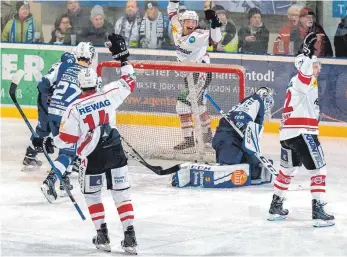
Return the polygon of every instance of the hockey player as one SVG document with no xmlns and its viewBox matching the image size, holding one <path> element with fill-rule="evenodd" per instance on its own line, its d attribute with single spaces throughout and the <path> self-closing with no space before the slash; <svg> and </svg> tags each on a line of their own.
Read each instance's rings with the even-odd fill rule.
<svg viewBox="0 0 347 257">
<path fill-rule="evenodd" d="M 87 42 L 82 42 L 77 45 L 75 52 L 77 60 L 77 63 L 61 63 L 56 68 L 51 70 L 42 80 L 38 87 L 43 99 L 47 99 L 51 91 L 53 84 L 54 86 L 54 90 L 52 95 L 50 98 L 50 103 L 48 109 L 49 124 L 53 137 L 57 136 L 59 132 L 59 128 L 62 116 L 65 111 L 67 106 L 75 100 L 76 100 L 81 93 L 81 91 L 77 84 L 77 75 L 81 69 L 88 67 L 92 62 L 95 55 L 95 49 L 91 43 Z M 55 189 L 56 176 L 51 172 L 44 181 L 41 190 L 50 203 L 57 199 L 57 195 Z M 65 182 L 72 191 L 73 186 L 70 183 L 69 176 L 71 172 L 69 169 L 63 176 Z M 70 149 L 60 149 L 59 152 L 63 153 L 66 151 L 70 151 Z M 63 193 L 64 189 L 62 184 L 60 184 L 60 189 Z M 35 140 L 41 140 L 43 139 L 36 138 Z M 42 149 L 38 149 L 37 150 L 42 151 Z"/>
<path fill-rule="evenodd" d="M 291 79 L 286 92 L 286 99 L 284 104 L 280 132 L 281 156 L 281 166 L 277 177 L 274 184 L 274 193 L 269 212 L 269 221 L 285 219 L 289 213 L 287 209 L 283 209 L 283 201 L 291 180 L 302 165 L 311 173 L 312 214 L 313 226 L 317 227 L 326 226 L 331 226 L 335 224 L 334 216 L 325 212 L 324 207 L 325 184 L 327 171 L 322 148 L 318 139 L 319 104 L 317 80 L 321 67 L 317 57 L 313 55 L 315 49 L 314 45 L 317 40 L 316 34 L 312 32 L 305 37 L 303 45 L 303 54 L 298 55 L 295 60 L 295 65 L 299 73 Z"/>
<path fill-rule="evenodd" d="M 251 149 L 258 149 L 260 152 L 260 142 L 265 116 L 271 117 L 271 110 L 274 105 L 274 101 L 271 89 L 267 87 L 261 87 L 253 94 L 247 97 L 240 103 L 232 108 L 227 115 L 229 120 L 235 124 L 234 128 L 223 118 L 221 118 L 214 137 L 213 140 L 212 145 L 216 152 L 216 162 L 223 165 L 231 165 L 243 163 L 248 163 L 250 166 L 250 171 L 252 180 L 260 179 L 262 171 L 267 172 L 266 168 L 263 168 L 258 159 L 253 155 L 254 151 Z M 248 126 L 252 132 L 254 138 L 258 138 L 258 140 L 249 142 L 246 136 L 242 138 L 239 133 L 245 134 L 246 129 Z"/>
<path fill-rule="evenodd" d="M 78 160 L 74 163 L 79 172 L 79 182 L 93 222 L 98 234 L 92 239 L 97 248 L 107 251 L 111 251 L 107 226 L 105 222 L 105 212 L 101 197 L 102 181 L 106 180 L 107 187 L 110 191 L 117 208 L 123 226 L 125 238 L 122 242 L 123 249 L 130 253 L 136 253 L 137 244 L 133 224 L 134 214 L 130 196 L 130 186 L 128 178 L 128 170 L 127 159 L 123 150 L 119 133 L 115 126 L 115 111 L 123 102 L 128 95 L 133 91 L 136 84 L 134 70 L 127 60 L 129 54 L 123 37 L 112 33 L 107 44 L 114 60 L 121 61 L 121 79 L 106 85 L 97 92 L 97 74 L 90 68 L 81 70 L 78 76 L 78 84 L 82 91 L 81 97 L 68 107 L 62 119 L 59 135 L 54 140 L 57 147 L 77 149 Z M 64 172 L 68 165 L 70 158 L 61 154 L 56 162 L 57 168 Z M 47 141 L 45 145 L 50 146 L 51 142 Z"/>
<path fill-rule="evenodd" d="M 260 142 L 263 126 L 265 116 L 271 116 L 271 110 L 274 105 L 274 101 L 271 89 L 267 87 L 261 87 L 253 94 L 244 99 L 242 102 L 232 108 L 227 115 L 229 120 L 234 123 L 234 127 L 223 118 L 221 118 L 214 137 L 213 138 L 212 145 L 216 152 L 216 159 L 217 165 L 196 164 L 196 163 L 182 165 L 183 168 L 173 176 L 173 186 L 190 186 L 198 184 L 194 175 L 198 169 L 203 171 L 204 180 L 210 181 L 214 180 L 213 185 L 204 183 L 206 187 L 233 187 L 229 179 L 231 171 L 235 171 L 248 169 L 250 177 L 249 181 L 252 185 L 272 182 L 272 178 L 271 174 L 259 161 L 254 155 L 254 152 L 260 152 Z M 244 135 L 246 130 L 251 132 L 251 137 L 259 140 L 248 140 L 248 136 L 241 137 L 240 133 Z M 183 174 L 188 172 L 190 172 L 190 177 Z M 241 164 L 247 164 L 247 167 L 240 165 Z M 228 178 L 228 181 L 224 181 L 224 178 Z M 210 172 L 214 172 L 212 176 Z M 195 182 L 191 180 L 194 178 Z"/>
<path fill-rule="evenodd" d="M 186 11 L 182 13 L 178 13 L 179 1 L 169 0 L 168 11 L 172 26 L 172 33 L 175 45 L 178 62 L 210 63 L 210 59 L 207 50 L 210 38 L 217 44 L 222 38 L 220 28 L 222 26 L 213 10 L 205 10 L 206 20 L 211 21 L 211 30 L 207 30 L 197 29 L 199 18 L 195 11 Z M 206 106 L 206 100 L 203 96 L 206 89 L 211 81 L 212 73 L 193 73 L 194 85 L 188 85 L 188 79 L 185 77 L 185 87 L 178 97 L 176 109 L 180 119 L 184 141 L 173 148 L 176 150 L 181 150 L 195 146 L 194 134 L 193 133 L 192 105 L 189 93 L 189 86 L 202 85 L 199 89 L 200 93 L 197 99 L 192 99 L 198 103 L 198 111 L 203 137 L 204 143 L 211 143 L 212 137 L 212 132 L 210 128 L 210 118 Z"/>
<path fill-rule="evenodd" d="M 38 116 L 38 123 L 36 127 L 36 132 L 40 138 L 44 138 L 50 134 L 49 122 L 48 117 L 48 106 L 53 90 L 53 84 L 49 91 L 49 92 L 44 98 L 39 91 L 37 100 Z M 41 167 L 42 163 L 37 157 L 38 154 L 32 143 L 33 135 L 30 140 L 30 143 L 26 150 L 26 153 L 23 162 L 24 167 L 23 170 L 31 170 Z M 48 74 L 53 72 L 53 70 L 57 68 L 61 63 L 75 63 L 75 56 L 71 53 L 65 52 L 61 57 L 60 61 L 52 65 L 50 69 Z M 43 79 L 38 83 L 43 83 Z M 37 86 L 40 87 L 40 85 Z"/>
</svg>

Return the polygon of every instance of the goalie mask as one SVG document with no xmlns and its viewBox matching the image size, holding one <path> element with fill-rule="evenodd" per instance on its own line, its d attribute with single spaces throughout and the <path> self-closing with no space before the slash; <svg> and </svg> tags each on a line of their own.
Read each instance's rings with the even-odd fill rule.
<svg viewBox="0 0 347 257">
<path fill-rule="evenodd" d="M 78 86 L 82 89 L 92 89 L 97 87 L 98 85 L 98 77 L 96 73 L 93 69 L 89 68 L 85 68 L 80 71 L 78 75 Z"/>
<path fill-rule="evenodd" d="M 270 88 L 268 87 L 261 87 L 256 91 L 256 95 L 257 93 L 263 101 L 264 103 L 264 107 L 265 115 L 271 116 L 271 109 L 272 109 L 274 105 L 274 101 L 272 92 Z"/>
<path fill-rule="evenodd" d="M 76 55 L 77 59 L 82 58 L 88 59 L 89 60 L 89 64 L 91 64 L 93 59 L 94 59 L 95 55 L 95 49 L 93 45 L 89 42 L 81 42 L 77 45 L 76 50 Z"/>
</svg>

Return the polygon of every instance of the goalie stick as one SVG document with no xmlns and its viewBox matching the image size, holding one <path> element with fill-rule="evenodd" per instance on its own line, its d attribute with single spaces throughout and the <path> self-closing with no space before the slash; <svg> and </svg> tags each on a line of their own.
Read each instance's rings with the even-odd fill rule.
<svg viewBox="0 0 347 257">
<path fill-rule="evenodd" d="M 244 134 L 239 130 L 233 122 L 229 120 L 227 116 L 224 112 L 217 104 L 213 99 L 213 98 L 206 93 L 205 96 L 212 104 L 215 108 L 222 116 L 234 129 L 241 137 L 242 138 L 244 138 Z M 272 163 L 261 154 L 262 153 L 255 152 L 254 154 L 263 165 L 268 170 L 275 176 L 279 175 L 278 174 L 277 170 L 273 167 Z"/>
<path fill-rule="evenodd" d="M 23 111 L 18 102 L 16 96 L 16 89 L 22 78 L 25 73 L 23 70 L 18 70 L 12 79 L 10 88 L 9 93 L 10 96 L 16 107 L 24 120 L 24 121 L 34 137 L 39 137 L 37 133 L 35 132 Z M 82 220 L 86 219 L 84 215 L 79 206 L 72 195 L 70 191 L 66 186 L 65 182 L 63 181 L 61 172 L 56 168 L 53 162 L 50 157 L 46 151 L 45 147 L 43 147 L 44 149 L 44 154 L 46 158 L 51 166 L 53 171 L 57 176 L 61 182 L 70 199 L 80 216 L 81 216 Z"/>
<path fill-rule="evenodd" d="M 168 175 L 176 172 L 179 171 L 180 167 L 180 165 L 178 164 L 166 169 L 164 169 L 160 166 L 153 166 L 147 163 L 139 153 L 126 141 L 124 137 L 121 136 L 122 141 L 132 150 L 134 154 L 133 154 L 128 151 L 127 152 L 124 148 L 124 152 L 129 155 L 129 156 L 143 165 L 158 175 Z"/>
</svg>

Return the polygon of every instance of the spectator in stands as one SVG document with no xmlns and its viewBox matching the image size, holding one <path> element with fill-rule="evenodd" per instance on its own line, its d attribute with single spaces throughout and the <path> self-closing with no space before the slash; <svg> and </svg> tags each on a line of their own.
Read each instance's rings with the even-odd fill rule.
<svg viewBox="0 0 347 257">
<path fill-rule="evenodd" d="M 157 1 L 145 1 L 145 15 L 141 21 L 140 30 L 139 35 L 140 33 L 140 46 L 143 48 L 149 48 L 153 49 L 164 48 L 168 48 L 170 45 L 170 40 L 168 35 L 169 21 L 168 17 L 162 14 L 159 10 Z"/>
<path fill-rule="evenodd" d="M 68 15 L 64 14 L 56 20 L 54 27 L 54 29 L 51 34 L 51 39 L 48 43 L 59 44 L 66 44 L 70 45 L 71 43 L 71 36 L 73 29 Z"/>
<path fill-rule="evenodd" d="M 243 26 L 238 32 L 239 45 L 238 48 L 239 52 L 250 53 L 263 54 L 267 53 L 269 37 L 269 32 L 264 25 L 262 21 L 262 15 L 259 9 L 255 8 L 251 8 L 248 13 L 249 26 L 245 27 Z"/>
<path fill-rule="evenodd" d="M 2 32 L 5 26 L 8 22 L 8 21 L 13 19 L 14 15 L 16 14 L 14 2 L 12 1 L 1 1 L 1 32 Z"/>
<path fill-rule="evenodd" d="M 347 14 L 341 21 L 338 26 L 337 29 L 334 39 L 335 53 L 337 58 L 338 57 L 347 57 Z"/>
<path fill-rule="evenodd" d="M 78 42 L 90 42 L 95 46 L 104 46 L 104 44 L 107 40 L 108 36 L 112 34 L 114 29 L 112 24 L 110 24 L 106 19 L 105 21 L 105 16 L 103 8 L 99 5 L 95 5 L 92 9 L 90 18 L 89 27 L 83 29 L 78 40 Z"/>
<path fill-rule="evenodd" d="M 140 25 L 142 18 L 138 8 L 138 4 L 136 0 L 128 0 L 126 4 L 125 13 L 125 15 L 121 17 L 116 21 L 115 28 L 115 33 L 123 36 L 128 47 L 139 47 L 139 31 Z"/>
<path fill-rule="evenodd" d="M 83 9 L 82 9 L 78 0 L 68 0 L 67 2 L 67 6 L 68 12 L 66 13 L 69 17 L 70 18 L 70 22 L 74 25 L 74 31 L 78 38 L 82 32 L 83 28 L 87 28 L 89 23 L 89 14 Z"/>
<path fill-rule="evenodd" d="M 236 26 L 231 18 L 227 18 L 227 14 L 226 11 L 223 6 L 219 5 L 216 5 L 213 9 L 218 17 L 218 18 L 222 24 L 221 30 L 222 34 L 222 39 L 218 44 L 214 44 L 214 45 L 210 47 L 213 47 L 213 51 L 222 52 L 237 52 L 238 50 L 238 39 Z"/>
<path fill-rule="evenodd" d="M 17 12 L 13 18 L 13 19 L 8 21 L 4 28 L 2 32 L 2 42 L 9 42 L 13 43 L 16 42 L 28 43 L 39 42 L 43 42 L 43 37 L 41 25 L 37 24 L 34 18 L 30 12 L 30 4 L 26 1 L 20 1 L 16 3 L 16 8 Z"/>
<path fill-rule="evenodd" d="M 299 19 L 300 11 L 303 7 L 295 4 L 288 8 L 287 12 L 288 22 L 286 25 L 281 28 L 279 34 L 274 43 L 273 50 L 273 54 L 282 54 L 286 55 L 290 54 L 293 55 L 294 53 L 294 42 L 292 41 L 290 36 L 294 28 L 296 30 L 299 23 Z"/>
<path fill-rule="evenodd" d="M 294 42 L 294 53 L 301 51 L 301 47 L 304 39 L 309 32 L 315 32 L 317 35 L 317 41 L 315 45 L 315 50 L 316 48 L 315 55 L 318 56 L 333 56 L 333 52 L 332 47 L 330 41 L 323 28 L 313 20 L 314 13 L 311 8 L 303 8 L 300 12 L 299 25 L 297 29 L 293 29 L 292 34 L 291 32 L 290 40 Z"/>
</svg>

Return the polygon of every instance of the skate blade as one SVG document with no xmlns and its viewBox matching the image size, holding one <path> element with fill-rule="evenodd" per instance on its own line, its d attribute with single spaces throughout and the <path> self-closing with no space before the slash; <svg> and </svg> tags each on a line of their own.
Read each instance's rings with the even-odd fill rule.
<svg viewBox="0 0 347 257">
<path fill-rule="evenodd" d="M 100 244 L 96 245 L 96 248 L 100 250 L 106 251 L 107 252 L 111 252 L 111 248 L 109 244 L 107 243 L 105 244 Z"/>
<path fill-rule="evenodd" d="M 40 166 L 32 165 L 23 165 L 21 171 L 26 172 L 38 171 L 40 168 Z"/>
<path fill-rule="evenodd" d="M 126 247 L 122 246 L 122 249 L 126 252 L 133 255 L 137 255 L 136 247 Z"/>
<path fill-rule="evenodd" d="M 49 189 L 47 185 L 43 184 L 41 187 L 41 190 L 43 194 L 49 203 L 53 203 L 56 199 L 55 197 L 49 194 L 48 193 Z"/>
<path fill-rule="evenodd" d="M 317 219 L 319 220 L 314 220 L 313 226 L 316 227 L 327 227 L 335 225 L 335 220 L 323 220 Z"/>
<path fill-rule="evenodd" d="M 283 220 L 287 218 L 287 215 L 271 214 L 270 213 L 267 219 L 269 221 L 278 221 Z"/>
</svg>

